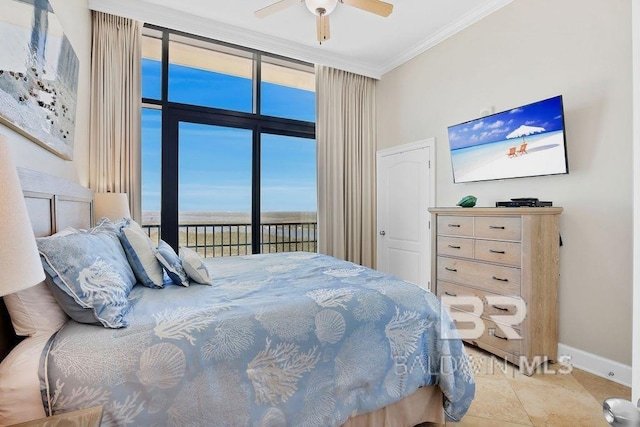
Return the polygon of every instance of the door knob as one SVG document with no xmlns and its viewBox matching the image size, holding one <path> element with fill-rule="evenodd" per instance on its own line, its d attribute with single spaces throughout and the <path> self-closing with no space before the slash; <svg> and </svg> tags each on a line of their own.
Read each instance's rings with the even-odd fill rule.
<svg viewBox="0 0 640 427">
<path fill-rule="evenodd" d="M 385 236 L 386 234 L 387 233 L 383 230 L 382 232 L 381 230 L 379 234 L 382 236 Z"/>
</svg>

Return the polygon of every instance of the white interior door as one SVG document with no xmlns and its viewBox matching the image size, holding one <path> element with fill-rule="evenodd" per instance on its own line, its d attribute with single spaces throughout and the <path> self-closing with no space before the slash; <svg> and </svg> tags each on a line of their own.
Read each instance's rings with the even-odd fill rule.
<svg viewBox="0 0 640 427">
<path fill-rule="evenodd" d="M 634 163 L 633 168 L 634 184 L 634 254 L 633 277 L 633 324 L 632 374 L 632 402 L 640 405 L 640 259 L 640 188 L 638 184 L 640 180 L 640 57 L 640 5 L 635 0 L 632 4 L 632 30 L 633 52 L 633 84 L 634 88 L 633 99 L 633 151 Z"/>
<path fill-rule="evenodd" d="M 428 289 L 430 288 L 430 217 L 428 207 L 433 205 L 435 200 L 435 184 L 433 164 L 434 139 L 378 151 L 377 156 L 377 217 L 378 225 L 377 248 L 377 266 L 379 270 L 399 277 Z"/>
</svg>

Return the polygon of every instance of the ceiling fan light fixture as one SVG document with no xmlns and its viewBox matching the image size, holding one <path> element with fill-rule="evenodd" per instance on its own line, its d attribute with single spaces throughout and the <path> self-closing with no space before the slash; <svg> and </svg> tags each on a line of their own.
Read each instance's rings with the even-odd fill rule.
<svg viewBox="0 0 640 427">
<path fill-rule="evenodd" d="M 331 13 L 335 8 L 339 0 L 304 0 L 307 7 L 313 14 L 318 15 L 322 14 L 327 15 Z"/>
</svg>

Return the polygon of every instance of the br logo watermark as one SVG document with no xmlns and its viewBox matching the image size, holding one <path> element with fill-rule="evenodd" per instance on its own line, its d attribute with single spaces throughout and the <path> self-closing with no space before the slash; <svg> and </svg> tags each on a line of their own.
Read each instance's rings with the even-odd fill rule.
<svg viewBox="0 0 640 427">
<path fill-rule="evenodd" d="M 451 336 L 450 331 L 456 329 L 461 339 L 480 339 L 485 331 L 485 323 L 480 316 L 488 317 L 503 334 L 496 335 L 497 330 L 490 330 L 490 334 L 501 338 L 513 340 L 522 338 L 514 328 L 526 318 L 527 307 L 523 299 L 519 297 L 492 295 L 485 295 L 486 307 L 481 298 L 476 296 L 458 296 L 445 294 L 441 296 L 442 305 L 448 307 L 452 323 L 442 322 L 442 327 L 450 330 L 443 330 L 443 336 Z M 462 324 L 472 324 L 471 328 L 456 327 Z M 485 314 L 485 309 L 489 309 L 490 314 Z M 497 311 L 506 314 L 491 314 Z M 451 310 L 452 307 L 459 310 Z"/>
<path fill-rule="evenodd" d="M 522 340 L 521 336 L 515 328 L 525 320 L 527 312 L 526 302 L 521 297 L 491 295 L 485 295 L 484 300 L 477 296 L 459 296 L 446 294 L 441 296 L 442 310 L 448 309 L 448 316 L 453 322 L 441 322 L 441 337 L 458 337 L 464 340 L 474 340 L 482 338 L 486 331 L 488 335 L 505 340 Z M 519 368 L 516 372 L 526 375 L 539 374 L 567 374 L 571 372 L 573 367 L 569 356 L 561 356 L 553 362 L 559 363 L 553 369 L 549 367 L 549 359 L 545 356 L 533 356 L 530 360 L 525 356 L 517 356 L 517 360 L 512 360 Z M 506 374 L 507 370 L 507 356 L 502 360 L 493 355 L 481 356 L 469 356 L 474 373 L 493 374 L 496 368 Z M 495 326 L 487 325 L 484 319 L 489 319 Z M 448 317 L 443 313 L 443 320 Z"/>
</svg>

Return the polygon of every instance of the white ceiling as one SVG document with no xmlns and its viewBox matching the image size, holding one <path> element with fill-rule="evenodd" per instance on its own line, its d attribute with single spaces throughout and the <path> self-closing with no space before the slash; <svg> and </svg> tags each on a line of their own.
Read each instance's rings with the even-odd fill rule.
<svg viewBox="0 0 640 427">
<path fill-rule="evenodd" d="M 305 61 L 334 67 L 372 77 L 379 78 L 387 72 L 514 0 L 386 0 L 394 4 L 393 14 L 385 18 L 339 3 L 331 15 L 331 39 L 320 45 L 316 39 L 315 16 L 310 13 L 303 2 L 263 19 L 256 18 L 252 12 L 276 1 L 274 0 L 88 0 L 91 9 L 129 17 L 142 21 Z"/>
</svg>

